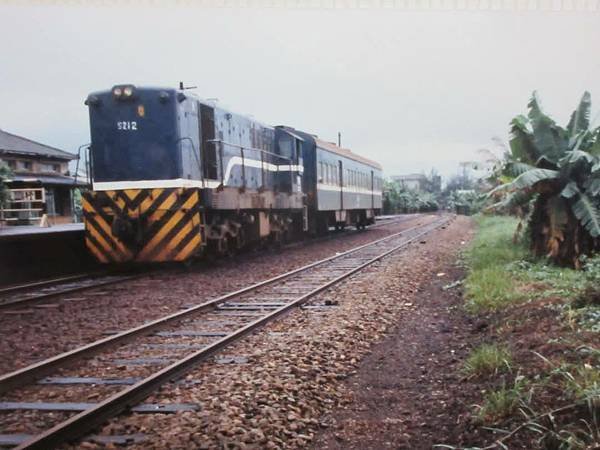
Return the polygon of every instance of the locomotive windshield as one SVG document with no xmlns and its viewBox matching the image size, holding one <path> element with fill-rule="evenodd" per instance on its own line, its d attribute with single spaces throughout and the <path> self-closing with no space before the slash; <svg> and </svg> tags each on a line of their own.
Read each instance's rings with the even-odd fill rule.
<svg viewBox="0 0 600 450">
<path fill-rule="evenodd" d="M 180 177 L 181 165 L 178 150 L 179 148 L 175 91 L 156 89 L 136 89 L 132 86 L 115 86 L 111 91 L 90 95 L 87 102 L 90 110 L 91 146 L 93 176 L 94 182 L 172 179 Z"/>
</svg>

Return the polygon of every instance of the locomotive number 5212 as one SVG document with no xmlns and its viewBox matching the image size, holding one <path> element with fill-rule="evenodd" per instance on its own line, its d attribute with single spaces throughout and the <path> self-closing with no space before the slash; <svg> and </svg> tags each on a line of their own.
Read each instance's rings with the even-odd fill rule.
<svg viewBox="0 0 600 450">
<path fill-rule="evenodd" d="M 135 121 L 121 121 L 117 122 L 117 129 L 120 130 L 124 130 L 137 131 L 137 122 Z"/>
</svg>

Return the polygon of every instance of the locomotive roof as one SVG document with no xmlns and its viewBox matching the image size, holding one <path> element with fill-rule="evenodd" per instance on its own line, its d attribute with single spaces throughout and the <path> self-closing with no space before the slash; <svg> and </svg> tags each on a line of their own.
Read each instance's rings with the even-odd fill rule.
<svg viewBox="0 0 600 450">
<path fill-rule="evenodd" d="M 367 158 L 361 156 L 353 152 L 349 149 L 340 147 L 334 144 L 320 139 L 315 137 L 315 141 L 317 146 L 328 151 L 362 163 L 371 166 L 380 170 L 382 170 L 382 166 L 378 163 L 374 161 Z"/>
<path fill-rule="evenodd" d="M 314 138 L 314 139 L 317 146 L 328 151 L 364 164 L 368 165 L 377 169 L 382 170 L 382 166 L 378 163 L 374 161 L 359 155 L 346 148 L 339 147 L 333 143 L 322 140 L 314 135 L 309 135 Z M 231 113 L 229 110 L 221 107 L 211 101 L 204 99 L 193 93 L 185 93 L 186 96 L 189 96 L 194 98 L 202 104 L 218 109 L 227 113 Z M 140 87 L 133 86 L 137 89 L 174 91 L 183 92 L 175 88 L 166 88 L 146 86 Z M 295 134 L 296 130 L 294 128 L 285 126 L 277 126 L 298 139 L 304 140 Z M 238 116 L 245 117 L 265 128 L 276 128 L 241 114 L 232 113 Z M 113 90 L 111 89 L 96 92 L 95 94 L 102 93 Z"/>
</svg>

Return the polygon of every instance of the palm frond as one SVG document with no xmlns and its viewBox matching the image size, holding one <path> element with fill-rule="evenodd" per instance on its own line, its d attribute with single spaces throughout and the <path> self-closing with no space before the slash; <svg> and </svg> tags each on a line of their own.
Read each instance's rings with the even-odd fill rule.
<svg viewBox="0 0 600 450">
<path fill-rule="evenodd" d="M 600 236 L 600 213 L 591 198 L 584 193 L 580 193 L 578 200 L 570 206 L 574 214 L 579 220 L 583 226 L 594 239 Z"/>
<path fill-rule="evenodd" d="M 513 184 L 514 180 L 513 180 L 497 186 L 490 190 L 486 195 L 487 198 L 493 197 L 495 194 L 503 192 L 512 190 L 514 188 Z"/>
<path fill-rule="evenodd" d="M 600 193 L 600 178 L 592 177 L 594 178 L 589 178 L 584 182 L 584 186 L 586 194 L 591 195 L 589 196 L 595 197 L 599 195 Z"/>
<path fill-rule="evenodd" d="M 554 162 L 563 156 L 564 152 L 568 149 L 568 136 L 567 132 L 555 123 L 555 121 L 548 116 L 542 111 L 538 97 L 535 90 L 528 104 L 529 110 L 528 116 L 532 127 L 533 144 L 540 154 Z"/>
<path fill-rule="evenodd" d="M 557 160 L 553 160 L 548 157 L 549 156 L 543 155 L 536 160 L 534 165 L 538 168 L 549 169 L 558 169 L 558 165 Z"/>
<path fill-rule="evenodd" d="M 564 198 L 569 199 L 581 193 L 578 187 L 576 182 L 571 181 L 564 187 L 560 194 L 560 196 Z"/>
<path fill-rule="evenodd" d="M 599 127 L 589 133 L 592 135 L 592 136 L 589 142 L 589 147 L 585 150 L 589 153 L 596 156 L 600 156 L 600 127 Z"/>
<path fill-rule="evenodd" d="M 510 211 L 518 207 L 525 206 L 531 199 L 536 193 L 529 191 L 516 191 L 508 194 L 505 198 L 500 201 L 493 204 L 486 208 L 486 210 L 495 211 Z"/>
<path fill-rule="evenodd" d="M 533 165 L 518 161 L 508 161 L 505 166 L 505 171 L 508 175 L 516 177 L 529 170 L 537 168 Z"/>
<path fill-rule="evenodd" d="M 510 122 L 510 134 L 511 138 L 509 144 L 513 159 L 532 163 L 539 158 L 540 154 L 533 142 L 532 131 L 530 128 L 529 119 L 523 115 L 519 115 Z"/>
<path fill-rule="evenodd" d="M 540 169 L 536 168 L 523 173 L 516 178 L 512 183 L 512 188 L 517 189 L 524 189 L 532 187 L 536 184 L 542 181 L 546 181 L 555 179 L 559 178 L 560 174 L 557 170 L 544 169 Z"/>
<path fill-rule="evenodd" d="M 591 97 L 590 93 L 586 91 L 583 95 L 577 108 L 572 114 L 569 122 L 567 126 L 567 130 L 572 139 L 581 132 L 588 129 L 590 122 L 591 101 Z"/>
<path fill-rule="evenodd" d="M 559 160 L 559 166 L 563 166 L 569 164 L 573 164 L 578 163 L 584 161 L 590 164 L 593 164 L 598 161 L 594 156 L 587 152 L 579 150 L 573 150 L 571 151 L 567 151 L 564 157 Z"/>
</svg>

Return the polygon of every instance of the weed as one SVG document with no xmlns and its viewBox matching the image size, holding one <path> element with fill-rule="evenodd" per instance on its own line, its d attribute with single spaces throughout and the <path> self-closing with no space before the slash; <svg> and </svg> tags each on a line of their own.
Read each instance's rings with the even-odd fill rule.
<svg viewBox="0 0 600 450">
<path fill-rule="evenodd" d="M 486 374 L 493 374 L 498 373 L 501 369 L 506 369 L 510 370 L 511 360 L 511 355 L 508 348 L 494 344 L 484 344 L 472 351 L 466 361 L 463 369 L 466 374 L 471 375 L 478 376 Z"/>
<path fill-rule="evenodd" d="M 490 392 L 485 396 L 483 405 L 481 406 L 477 415 L 480 421 L 488 424 L 495 423 L 513 414 L 517 409 L 520 404 L 523 394 L 523 390 L 525 383 L 523 377 L 518 377 L 512 387 L 507 387 L 504 385 L 498 389 Z"/>
<path fill-rule="evenodd" d="M 566 379 L 566 390 L 576 399 L 590 399 L 596 402 L 600 405 L 600 370 L 599 368 L 586 363 L 586 364 L 570 367 L 570 370 L 562 370 L 561 373 Z"/>
</svg>

